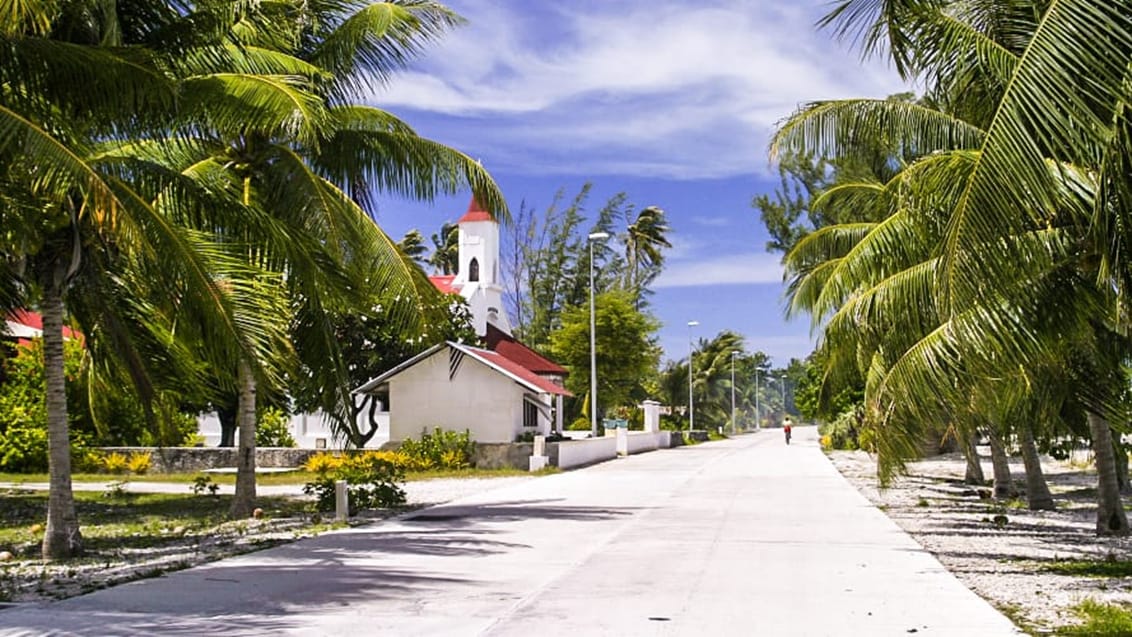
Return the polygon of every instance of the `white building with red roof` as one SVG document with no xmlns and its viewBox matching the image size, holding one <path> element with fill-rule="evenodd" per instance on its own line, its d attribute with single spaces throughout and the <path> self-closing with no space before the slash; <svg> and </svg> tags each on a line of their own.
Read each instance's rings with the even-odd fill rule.
<svg viewBox="0 0 1132 637">
<path fill-rule="evenodd" d="M 551 430 L 562 431 L 562 397 L 570 395 L 563 385 L 568 371 L 514 339 L 502 302 L 503 292 L 500 277 L 500 236 L 498 223 L 473 200 L 464 216 L 458 221 L 459 243 L 458 272 L 454 275 L 429 277 L 441 292 L 460 294 L 469 304 L 475 330 L 486 346 L 482 348 L 450 342 L 439 344 L 365 383 L 354 392 L 377 395 L 388 415 L 389 441 L 401 441 L 438 427 L 449 430 L 470 430 L 472 439 L 481 442 L 511 442 L 525 433 L 549 434 Z"/>
</svg>

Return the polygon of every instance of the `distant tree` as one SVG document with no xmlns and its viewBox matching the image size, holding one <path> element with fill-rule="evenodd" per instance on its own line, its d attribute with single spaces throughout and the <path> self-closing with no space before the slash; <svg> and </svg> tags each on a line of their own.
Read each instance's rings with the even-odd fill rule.
<svg viewBox="0 0 1132 637">
<path fill-rule="evenodd" d="M 429 259 L 426 255 L 429 248 L 425 245 L 423 236 L 419 230 L 413 229 L 406 233 L 403 237 L 397 244 L 397 248 L 408 258 L 419 265 L 424 265 L 429 263 Z"/>
<path fill-rule="evenodd" d="M 541 216 L 524 203 L 503 244 L 505 275 L 508 281 L 508 303 L 517 332 L 529 346 L 537 349 L 546 348 L 550 333 L 560 327 L 564 309 L 588 304 L 592 253 L 595 290 L 623 289 L 631 293 L 635 307 L 641 308 L 650 283 L 659 273 L 663 265 L 663 249 L 669 246 L 663 210 L 654 206 L 643 209 L 637 215 L 625 192 L 616 194 L 606 201 L 590 225 L 584 208 L 593 184 L 586 183 L 567 205 L 561 189 Z M 609 238 L 591 242 L 588 237 L 599 232 L 608 234 Z M 625 247 L 619 250 L 618 241 Z M 624 230 L 617 229 L 623 222 Z"/>
<path fill-rule="evenodd" d="M 638 308 L 649 286 L 662 270 L 664 261 L 663 249 L 672 247 L 667 235 L 670 229 L 666 224 L 664 211 L 654 205 L 642 209 L 626 228 L 623 239 L 625 264 L 623 279 L 623 286 L 634 293 L 638 298 Z"/>
<path fill-rule="evenodd" d="M 598 295 L 595 300 L 595 311 L 598 393 L 599 410 L 607 414 L 610 407 L 629 406 L 646 397 L 643 391 L 642 380 L 653 376 L 660 360 L 660 350 L 652 335 L 660 326 L 655 318 L 636 309 L 632 295 L 622 290 L 611 290 Z M 590 384 L 590 352 L 589 307 L 583 305 L 566 308 L 562 313 L 562 326 L 550 334 L 550 354 L 571 371 L 565 385 L 578 399 L 575 408 L 589 404 Z"/>
<path fill-rule="evenodd" d="M 458 225 L 450 222 L 445 222 L 438 233 L 431 234 L 431 241 L 433 245 L 433 251 L 427 261 L 438 274 L 451 275 L 457 272 L 459 264 L 459 230 Z"/>
</svg>

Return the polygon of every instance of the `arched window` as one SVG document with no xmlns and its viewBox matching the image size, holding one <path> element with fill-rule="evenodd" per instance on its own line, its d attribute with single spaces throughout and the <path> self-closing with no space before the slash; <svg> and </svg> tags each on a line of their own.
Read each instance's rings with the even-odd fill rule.
<svg viewBox="0 0 1132 637">
<path fill-rule="evenodd" d="M 468 282 L 475 282 L 479 281 L 479 264 L 477 259 L 473 258 L 469 264 L 469 271 Z"/>
</svg>

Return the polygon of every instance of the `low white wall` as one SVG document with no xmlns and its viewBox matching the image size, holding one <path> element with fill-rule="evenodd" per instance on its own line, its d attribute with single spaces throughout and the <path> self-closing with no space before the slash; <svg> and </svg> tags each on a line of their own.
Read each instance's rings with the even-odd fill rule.
<svg viewBox="0 0 1132 637">
<path fill-rule="evenodd" d="M 615 458 L 617 454 L 616 437 L 611 437 L 594 438 L 579 440 L 557 442 L 558 450 L 557 466 L 562 469 L 582 466 Z"/>
<path fill-rule="evenodd" d="M 638 432 L 632 431 L 628 433 L 628 453 L 633 454 L 655 450 L 661 448 L 662 438 L 668 439 L 668 432 Z M 663 441 L 667 443 L 667 440 Z M 667 447 L 667 444 L 663 446 Z"/>
</svg>

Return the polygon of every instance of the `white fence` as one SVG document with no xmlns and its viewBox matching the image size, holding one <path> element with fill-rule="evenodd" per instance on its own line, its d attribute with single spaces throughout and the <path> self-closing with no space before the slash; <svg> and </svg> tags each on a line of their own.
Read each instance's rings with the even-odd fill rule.
<svg viewBox="0 0 1132 637">
<path fill-rule="evenodd" d="M 615 458 L 617 454 L 616 437 L 610 437 L 593 438 L 578 440 L 557 442 L 557 467 L 564 469 L 587 465 Z"/>
<path fill-rule="evenodd" d="M 619 430 L 620 435 L 611 435 L 599 438 L 589 438 L 555 443 L 557 447 L 557 466 L 563 470 L 609 460 L 616 458 L 618 454 L 627 455 L 671 447 L 671 432 L 666 431 L 652 432 L 644 432 Z"/>
</svg>

